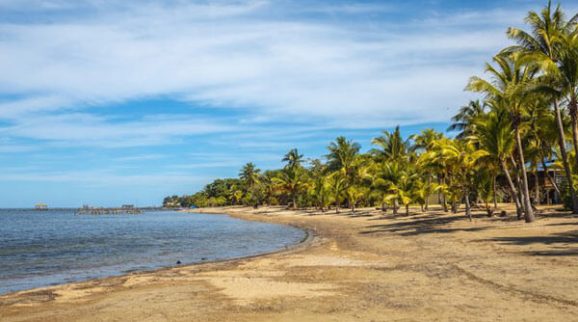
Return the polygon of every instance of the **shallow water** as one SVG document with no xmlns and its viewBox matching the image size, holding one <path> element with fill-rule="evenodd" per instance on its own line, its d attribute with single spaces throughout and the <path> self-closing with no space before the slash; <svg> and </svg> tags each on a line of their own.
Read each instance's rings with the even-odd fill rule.
<svg viewBox="0 0 578 322">
<path fill-rule="evenodd" d="M 8 292 L 120 274 L 137 270 L 146 270 L 175 265 L 178 260 L 184 264 L 241 257 L 274 251 L 297 243 L 305 237 L 305 232 L 296 228 L 279 225 L 246 221 L 224 216 L 169 212 L 146 212 L 140 215 L 105 215 L 99 216 L 75 215 L 73 210 L 51 210 L 47 211 L 21 210 L 0 210 L 0 294 Z"/>
</svg>

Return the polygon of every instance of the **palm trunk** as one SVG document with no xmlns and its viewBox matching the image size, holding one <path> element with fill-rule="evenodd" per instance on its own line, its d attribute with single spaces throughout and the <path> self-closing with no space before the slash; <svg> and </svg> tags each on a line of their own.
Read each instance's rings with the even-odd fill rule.
<svg viewBox="0 0 578 322">
<path fill-rule="evenodd" d="M 470 221 L 470 222 L 474 220 L 472 218 L 471 207 L 469 195 L 469 192 L 466 191 L 465 198 L 466 214 Z"/>
<path fill-rule="evenodd" d="M 534 172 L 535 187 L 534 185 L 535 191 L 534 190 L 535 197 L 534 202 L 536 205 L 540 205 L 540 187 L 538 171 L 537 166 Z"/>
<path fill-rule="evenodd" d="M 516 124 L 515 129 L 516 142 L 522 175 L 522 188 L 523 200 L 525 211 L 525 221 L 528 223 L 535 221 L 534 212 L 532 208 L 528 186 L 528 181 L 523 151 L 521 139 L 519 129 L 519 128 Z"/>
<path fill-rule="evenodd" d="M 575 95 L 571 95 L 570 101 L 569 104 L 569 113 L 571 117 L 572 125 L 572 133 L 573 143 L 575 155 L 575 165 L 574 169 L 578 169 L 578 114 L 577 116 L 578 110 L 578 103 L 577 103 Z"/>
<path fill-rule="evenodd" d="M 428 211 L 429 207 L 429 196 L 428 194 L 425 198 L 425 211 Z M 428 176 L 428 190 L 431 189 L 431 185 L 432 177 L 430 176 Z M 421 210 L 422 214 L 424 211 L 423 206 L 422 204 Z"/>
<path fill-rule="evenodd" d="M 442 192 L 442 203 L 444 212 L 448 212 L 448 208 L 447 203 L 446 194 Z M 441 179 L 442 185 L 445 185 L 446 183 L 446 176 L 444 172 Z"/>
<path fill-rule="evenodd" d="M 438 202 L 441 206 L 442 202 L 442 194 L 438 191 L 437 196 L 438 198 Z M 441 185 L 442 183 L 441 175 L 438 174 L 438 184 Z"/>
<path fill-rule="evenodd" d="M 521 205 L 520 211 L 517 212 L 517 219 L 521 221 L 524 216 L 525 208 L 523 200 L 524 200 L 522 193 L 522 181 L 520 175 L 520 169 L 518 163 L 515 159 L 514 156 L 510 156 L 510 161 L 514 170 L 516 190 L 517 192 L 517 197 L 520 202 L 520 207 Z"/>
<path fill-rule="evenodd" d="M 409 215 L 409 204 L 407 204 L 406 206 L 405 204 L 406 211 L 406 215 Z"/>
<path fill-rule="evenodd" d="M 340 208 L 339 200 L 337 199 L 340 199 L 336 196 L 335 200 L 336 214 L 339 214 L 339 206 Z"/>
<path fill-rule="evenodd" d="M 500 163 L 502 170 L 504 173 L 507 179 L 512 200 L 513 200 L 516 206 L 516 210 L 518 217 L 521 217 L 522 213 L 522 208 L 515 185 L 507 168 L 506 162 L 503 160 L 501 160 Z"/>
<path fill-rule="evenodd" d="M 572 210 L 574 214 L 578 214 L 578 199 L 574 188 L 572 176 L 568 160 L 568 157 L 565 146 L 565 139 L 564 130 L 561 113 L 558 106 L 558 102 L 554 100 L 554 107 L 558 129 L 558 142 L 561 155 L 568 185 L 570 194 L 572 199 Z"/>
<path fill-rule="evenodd" d="M 394 216 L 398 214 L 398 203 L 397 199 L 394 199 L 393 208 L 393 214 Z"/>
<path fill-rule="evenodd" d="M 495 175 L 493 176 L 492 189 L 493 197 L 494 209 L 497 209 L 497 184 L 496 179 L 497 175 Z"/>
<path fill-rule="evenodd" d="M 443 206 L 444 212 L 448 212 L 448 204 L 447 206 L 448 201 L 446 197 L 446 194 L 442 192 L 443 204 Z M 446 175 L 445 172 L 442 178 L 442 184 L 445 185 L 446 185 Z"/>
</svg>

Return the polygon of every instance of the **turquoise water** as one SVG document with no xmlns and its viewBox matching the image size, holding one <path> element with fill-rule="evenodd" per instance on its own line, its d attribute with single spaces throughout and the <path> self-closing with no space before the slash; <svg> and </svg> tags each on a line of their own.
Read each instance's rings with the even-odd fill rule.
<svg viewBox="0 0 578 322">
<path fill-rule="evenodd" d="M 105 215 L 101 216 L 75 215 L 73 210 L 44 211 L 22 210 L 0 210 L 0 294 L 9 292 L 94 278 L 117 275 L 133 271 L 146 270 L 177 265 L 177 261 L 185 264 L 242 257 L 274 251 L 297 243 L 305 238 L 306 233 L 300 229 L 279 225 L 245 221 L 226 216 L 168 212 L 146 212 L 141 215 Z"/>
</svg>

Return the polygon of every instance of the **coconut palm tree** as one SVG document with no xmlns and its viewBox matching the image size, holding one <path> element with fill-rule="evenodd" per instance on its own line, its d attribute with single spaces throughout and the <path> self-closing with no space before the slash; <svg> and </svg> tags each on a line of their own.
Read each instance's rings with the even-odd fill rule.
<svg viewBox="0 0 578 322">
<path fill-rule="evenodd" d="M 375 138 L 370 142 L 374 145 L 378 146 L 378 149 L 372 149 L 371 153 L 375 155 L 378 160 L 385 161 L 403 161 L 408 155 L 410 151 L 411 147 L 411 141 L 408 139 L 405 140 L 402 138 L 399 126 L 397 126 L 393 132 L 383 131 L 383 135 Z"/>
<path fill-rule="evenodd" d="M 328 183 L 327 173 L 327 169 L 326 165 L 322 163 L 320 159 L 315 159 L 311 161 L 311 166 L 309 172 L 311 181 L 308 186 L 310 195 L 311 195 L 315 206 L 324 213 L 326 207 L 327 207 L 331 201 L 330 195 L 331 195 L 330 187 Z"/>
<path fill-rule="evenodd" d="M 483 150 L 476 149 L 475 145 L 470 141 L 459 140 L 441 140 L 436 142 L 437 148 L 437 157 L 444 158 L 450 169 L 453 176 L 453 179 L 449 185 L 450 191 L 453 191 L 454 201 L 463 198 L 465 202 L 466 210 L 466 214 L 471 222 L 472 218 L 471 209 L 472 207 L 470 198 L 474 190 L 476 179 L 476 170 L 479 159 L 485 157 L 488 153 Z"/>
<path fill-rule="evenodd" d="M 431 128 L 428 128 L 423 130 L 418 134 L 411 135 L 410 137 L 414 142 L 414 150 L 426 150 L 432 147 L 433 142 L 442 138 L 443 138 L 443 134 Z"/>
<path fill-rule="evenodd" d="M 348 140 L 344 137 L 340 136 L 328 146 L 329 154 L 326 156 L 328 160 L 328 171 L 340 172 L 343 177 L 345 186 L 344 191 L 348 187 L 354 185 L 358 179 L 358 168 L 363 165 L 359 158 L 358 158 L 361 147 L 358 143 Z M 346 197 L 348 206 L 351 204 L 350 200 Z"/>
<path fill-rule="evenodd" d="M 474 120 L 485 113 L 486 107 L 485 102 L 480 102 L 480 100 L 476 100 L 474 101 L 470 101 L 468 104 L 461 107 L 456 115 L 451 118 L 453 123 L 449 126 L 447 130 L 448 132 L 459 131 L 459 132 L 456 136 L 457 139 L 463 139 L 473 134 L 475 130 L 475 124 Z"/>
<path fill-rule="evenodd" d="M 413 150 L 418 151 L 426 152 L 432 148 L 434 142 L 443 138 L 443 134 L 434 130 L 434 129 L 429 128 L 423 130 L 418 134 L 411 135 L 410 137 L 414 142 Z M 422 177 L 424 177 L 426 181 L 422 187 L 430 190 L 429 193 L 433 193 L 434 186 L 432 183 L 432 179 L 437 179 L 437 184 L 441 184 L 442 179 L 439 164 L 435 163 L 430 163 L 426 164 L 421 164 L 419 168 L 421 172 Z M 445 204 L 444 198 L 443 194 L 438 192 L 438 200 L 440 204 Z M 429 205 L 429 195 L 425 197 L 425 210 L 428 211 Z"/>
<path fill-rule="evenodd" d="M 239 176 L 244 187 L 244 199 L 251 203 L 255 208 L 259 206 L 260 200 L 260 195 L 261 191 L 259 190 L 260 178 L 260 170 L 251 162 L 244 165 L 239 174 Z"/>
<path fill-rule="evenodd" d="M 572 135 L 574 146 L 575 162 L 575 169 L 578 169 L 578 29 L 571 33 L 564 33 L 561 39 L 559 48 L 558 73 L 556 78 L 560 87 L 560 93 L 566 98 L 568 105 L 568 109 L 572 122 Z"/>
<path fill-rule="evenodd" d="M 299 153 L 297 149 L 293 148 L 295 149 L 291 149 L 283 158 L 282 161 L 287 163 L 285 167 L 287 168 L 294 169 L 300 167 L 302 163 L 303 159 L 303 155 Z"/>
<path fill-rule="evenodd" d="M 337 137 L 335 142 L 331 142 L 329 146 L 328 145 L 329 154 L 326 156 L 328 160 L 328 167 L 330 171 L 334 171 L 342 169 L 345 171 L 345 174 L 349 174 L 352 169 L 352 166 L 361 148 L 359 144 L 350 140 L 347 140 L 345 137 L 341 136 Z"/>
<path fill-rule="evenodd" d="M 508 165 L 508 160 L 514 151 L 515 147 L 515 137 L 508 112 L 503 107 L 495 106 L 492 111 L 483 117 L 476 119 L 476 134 L 470 138 L 479 144 L 480 148 L 486 151 L 489 154 L 485 157 L 498 164 L 507 181 L 511 199 L 515 203 L 518 217 L 523 216 L 523 207 L 518 196 L 518 191 L 512 179 Z"/>
<path fill-rule="evenodd" d="M 564 91 L 568 93 L 572 87 L 576 88 L 576 83 L 572 81 L 575 67 L 576 57 L 572 58 L 572 36 L 567 36 L 575 33 L 578 14 L 567 20 L 559 5 L 553 10 L 550 0 L 547 6 L 539 13 L 530 10 L 525 20 L 530 27 L 528 32 L 518 28 L 509 28 L 506 34 L 518 44 L 507 48 L 503 51 L 507 53 L 518 52 L 522 53 L 527 61 L 536 64 L 548 77 L 543 79 L 549 79 L 548 83 L 557 95 L 553 95 L 552 103 L 558 129 L 558 145 L 562 162 L 568 183 L 568 187 L 572 200 L 573 213 L 578 213 L 578 197 L 574 187 L 572 174 L 566 150 L 564 125 L 562 112 L 559 107 L 559 103 Z M 577 121 L 575 105 L 570 104 L 570 111 L 573 121 L 573 135 L 575 155 L 578 159 L 578 133 L 576 129 Z M 564 57 L 566 58 L 560 69 L 558 63 Z"/>
<path fill-rule="evenodd" d="M 524 117 L 528 115 L 527 108 L 535 98 L 536 94 L 530 91 L 530 87 L 538 70 L 535 66 L 525 64 L 521 56 L 517 52 L 509 55 L 498 55 L 493 58 L 494 62 L 498 68 L 486 63 L 486 70 L 491 76 L 491 82 L 475 76 L 470 79 L 467 89 L 471 91 L 485 93 L 488 101 L 506 108 L 509 114 L 514 131 L 518 158 L 522 176 L 522 187 L 523 203 L 526 223 L 534 221 L 534 213 L 531 205 L 525 161 L 521 135 Z"/>
<path fill-rule="evenodd" d="M 305 172 L 303 168 L 297 168 L 294 170 L 290 170 L 288 167 L 279 172 L 281 173 L 277 176 L 272 179 L 273 183 L 279 190 L 288 194 L 291 201 L 290 209 L 297 209 L 297 198 L 300 192 L 306 188 L 307 182 L 305 176 Z"/>
<path fill-rule="evenodd" d="M 341 204 L 346 190 L 348 186 L 347 178 L 345 174 L 345 171 L 341 169 L 342 170 L 335 171 L 328 176 L 328 180 L 331 193 L 335 206 L 335 213 L 339 213 Z"/>
<path fill-rule="evenodd" d="M 393 214 L 397 215 L 400 203 L 406 206 L 406 210 L 411 201 L 411 192 L 410 187 L 411 175 L 407 167 L 404 167 L 400 162 L 387 161 L 379 164 L 379 169 L 377 173 L 377 178 L 375 185 L 383 190 L 383 202 L 390 204 L 393 210 Z"/>
<path fill-rule="evenodd" d="M 305 187 L 307 183 L 306 173 L 305 169 L 301 165 L 303 155 L 299 154 L 298 149 L 291 149 L 284 157 L 282 160 L 287 163 L 277 177 L 273 178 L 273 183 L 282 191 L 288 193 L 291 201 L 291 205 L 290 208 L 295 209 L 297 208 L 297 196 Z"/>
</svg>

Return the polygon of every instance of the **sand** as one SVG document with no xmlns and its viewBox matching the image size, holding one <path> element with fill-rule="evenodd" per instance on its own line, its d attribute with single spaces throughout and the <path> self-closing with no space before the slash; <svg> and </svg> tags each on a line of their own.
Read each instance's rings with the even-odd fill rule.
<svg viewBox="0 0 578 322">
<path fill-rule="evenodd" d="M 315 237 L 305 245 L 283 252 L 245 259 L 179 267 L 14 293 L 0 297 L 0 321 L 578 321 L 578 217 L 551 209 L 543 209 L 534 224 L 526 224 L 511 218 L 488 218 L 478 211 L 473 222 L 469 222 L 462 213 L 455 215 L 438 212 L 393 217 L 374 210 L 344 211 L 340 214 L 305 211 L 291 211 L 278 207 L 267 207 L 258 209 L 230 207 L 223 209 L 203 209 L 207 212 L 225 212 L 240 218 L 295 225 L 313 231 Z"/>
</svg>

